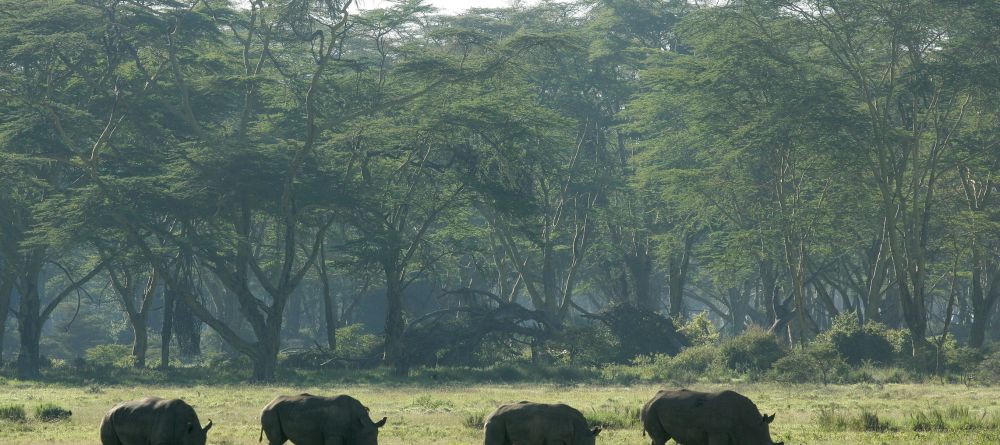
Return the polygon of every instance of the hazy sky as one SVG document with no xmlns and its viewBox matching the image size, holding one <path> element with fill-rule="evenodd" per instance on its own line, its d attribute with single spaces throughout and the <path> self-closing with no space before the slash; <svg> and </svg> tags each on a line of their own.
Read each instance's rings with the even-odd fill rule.
<svg viewBox="0 0 1000 445">
<path fill-rule="evenodd" d="M 460 12 L 472 7 L 497 7 L 506 6 L 511 4 L 511 0 L 430 0 L 425 2 L 436 7 L 442 12 L 451 13 Z M 383 6 L 389 3 L 387 0 L 355 0 L 364 9 L 374 8 Z M 530 0 L 524 3 L 535 3 Z"/>
</svg>

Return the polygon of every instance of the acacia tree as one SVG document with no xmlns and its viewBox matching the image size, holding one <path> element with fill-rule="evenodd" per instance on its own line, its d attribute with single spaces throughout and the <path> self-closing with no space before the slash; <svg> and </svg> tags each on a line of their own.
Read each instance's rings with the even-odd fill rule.
<svg viewBox="0 0 1000 445">
<path fill-rule="evenodd" d="M 928 318 L 928 280 L 932 218 L 938 201 L 936 195 L 948 171 L 948 160 L 967 114 L 974 94 L 935 68 L 948 62 L 941 59 L 941 48 L 949 45 L 948 32 L 963 9 L 926 0 L 838 1 L 815 0 L 802 2 L 783 2 L 783 9 L 795 16 L 811 38 L 825 49 L 823 62 L 835 68 L 863 111 L 868 131 L 865 141 L 868 151 L 868 178 L 878 191 L 880 209 L 885 220 L 887 243 L 905 322 L 913 338 L 914 355 L 921 356 L 930 344 L 926 341 Z"/>
<path fill-rule="evenodd" d="M 40 362 L 40 340 L 44 325 L 58 305 L 101 271 L 105 262 L 91 262 L 79 247 L 81 240 L 72 235 L 79 222 L 73 221 L 58 233 L 46 233 L 46 221 L 59 214 L 56 210 L 77 187 L 72 179 L 80 177 L 80 167 L 71 163 L 82 157 L 85 151 L 68 137 L 70 133 L 100 128 L 90 111 L 90 93 L 100 85 L 70 81 L 80 63 L 92 63 L 100 54 L 100 46 L 93 43 L 102 33 L 95 9 L 70 2 L 3 2 L 0 17 L 0 50 L 3 67 L 0 71 L 0 94 L 3 98 L 2 114 L 13 117 L 5 127 L 0 149 L 5 171 L 18 173 L 9 179 L 16 181 L 3 194 L 3 202 L 10 205 L 3 213 L 3 274 L 6 282 L 0 284 L 0 302 L 5 317 L 13 294 L 17 299 L 16 315 L 20 340 L 16 374 L 23 378 L 38 378 Z M 76 262 L 58 260 L 65 253 Z M 94 146 L 101 146 L 99 138 Z"/>
</svg>

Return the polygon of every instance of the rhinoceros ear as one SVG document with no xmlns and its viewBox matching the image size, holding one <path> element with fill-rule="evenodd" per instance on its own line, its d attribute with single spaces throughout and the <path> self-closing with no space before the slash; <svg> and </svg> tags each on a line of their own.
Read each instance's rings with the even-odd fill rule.
<svg viewBox="0 0 1000 445">
<path fill-rule="evenodd" d="M 773 414 L 769 416 L 765 414 L 764 416 L 763 414 L 763 423 L 768 424 L 769 424 L 774 420 L 775 416 L 775 414 Z"/>
<path fill-rule="evenodd" d="M 213 424 L 212 420 L 210 418 L 206 426 L 202 429 L 203 433 L 206 433 L 212 428 Z"/>
<path fill-rule="evenodd" d="M 383 417 L 382 419 L 374 424 L 377 427 L 375 428 L 380 428 L 385 425 L 387 421 L 387 417 Z"/>
<path fill-rule="evenodd" d="M 602 427 L 599 426 L 592 428 L 591 432 L 593 436 L 597 436 L 602 430 Z"/>
</svg>

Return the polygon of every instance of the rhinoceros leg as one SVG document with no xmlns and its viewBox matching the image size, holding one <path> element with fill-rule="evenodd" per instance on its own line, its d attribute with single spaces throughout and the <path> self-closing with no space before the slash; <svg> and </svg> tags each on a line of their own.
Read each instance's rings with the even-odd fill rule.
<svg viewBox="0 0 1000 445">
<path fill-rule="evenodd" d="M 651 439 L 651 445 L 665 445 L 670 438 L 671 437 L 661 430 L 657 431 L 653 430 L 648 432 Z"/>
<path fill-rule="evenodd" d="M 325 438 L 323 445 L 344 445 L 343 439 L 341 437 L 338 436 L 336 437 Z"/>
<path fill-rule="evenodd" d="M 507 438 L 505 429 L 496 423 L 492 422 L 488 422 L 484 429 L 484 445 L 511 445 L 511 442 Z"/>
<path fill-rule="evenodd" d="M 100 429 L 100 433 L 101 441 L 102 445 L 123 445 L 119 439 L 110 421 L 106 421 L 102 422 Z"/>
</svg>

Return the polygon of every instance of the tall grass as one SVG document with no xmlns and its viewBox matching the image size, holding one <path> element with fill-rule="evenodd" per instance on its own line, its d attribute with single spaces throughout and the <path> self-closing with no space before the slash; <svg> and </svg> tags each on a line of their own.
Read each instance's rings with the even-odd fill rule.
<svg viewBox="0 0 1000 445">
<path fill-rule="evenodd" d="M 4 405 L 0 405 L 0 420 L 16 422 L 22 422 L 28 420 L 24 406 L 19 404 L 6 404 Z"/>
</svg>

